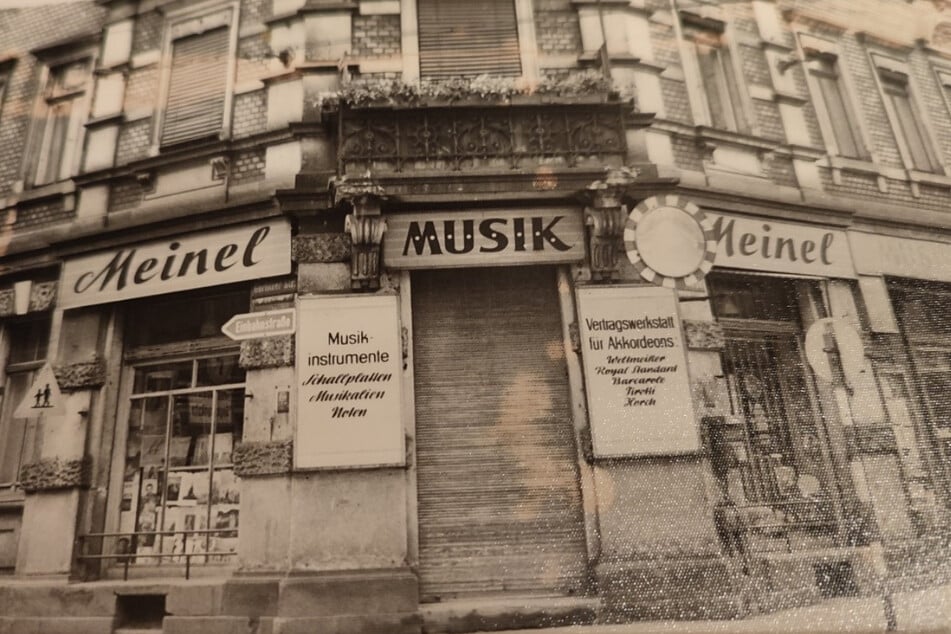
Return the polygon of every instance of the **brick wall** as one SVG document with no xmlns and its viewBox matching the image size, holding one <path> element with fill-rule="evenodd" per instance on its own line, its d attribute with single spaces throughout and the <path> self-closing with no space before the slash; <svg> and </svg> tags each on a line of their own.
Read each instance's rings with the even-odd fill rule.
<svg viewBox="0 0 951 634">
<path fill-rule="evenodd" d="M 20 179 L 23 155 L 30 124 L 29 114 L 32 110 L 37 91 L 35 58 L 28 52 L 33 49 L 99 31 L 105 11 L 91 0 L 67 4 L 52 4 L 32 8 L 0 9 L 0 55 L 11 55 L 15 61 L 0 112 L 0 197 L 10 194 L 14 183 Z"/>
<path fill-rule="evenodd" d="M 161 42 L 163 23 L 163 16 L 156 10 L 141 14 L 137 17 L 134 24 L 132 53 L 135 55 L 148 51 L 161 48 Z"/>
<path fill-rule="evenodd" d="M 538 49 L 543 54 L 580 54 L 583 50 L 578 15 L 571 3 L 563 0 L 534 0 L 534 16 Z"/>
<path fill-rule="evenodd" d="M 239 153 L 232 164 L 230 181 L 232 185 L 239 185 L 257 181 L 263 180 L 265 169 L 265 152 L 262 148 L 250 151 Z"/>
<path fill-rule="evenodd" d="M 65 209 L 64 204 L 62 199 L 56 199 L 52 201 L 42 201 L 18 206 L 17 219 L 14 225 L 14 229 L 28 229 L 64 220 L 72 216 L 72 212 Z"/>
<path fill-rule="evenodd" d="M 266 127 L 267 109 L 267 93 L 264 89 L 236 95 L 234 101 L 232 130 L 234 138 L 240 138 L 264 131 Z"/>
<path fill-rule="evenodd" d="M 399 54 L 401 50 L 401 28 L 399 15 L 358 15 L 353 15 L 352 30 L 352 52 L 354 56 L 365 58 L 386 57 Z"/>
<path fill-rule="evenodd" d="M 150 140 L 152 124 L 152 119 L 141 119 L 136 121 L 125 123 L 120 129 L 116 153 L 116 165 L 122 165 L 147 157 Z"/>
</svg>

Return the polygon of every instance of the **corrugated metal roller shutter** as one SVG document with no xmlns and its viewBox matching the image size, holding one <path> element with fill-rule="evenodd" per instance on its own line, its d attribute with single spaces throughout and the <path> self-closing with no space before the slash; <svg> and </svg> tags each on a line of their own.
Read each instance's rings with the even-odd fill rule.
<svg viewBox="0 0 951 634">
<path fill-rule="evenodd" d="M 172 64 L 161 144 L 166 145 L 202 137 L 217 135 L 222 130 L 227 82 L 229 31 L 228 27 L 220 27 L 203 33 L 180 38 L 173 42 Z"/>
<path fill-rule="evenodd" d="M 521 74 L 521 69 L 516 14 L 513 0 L 418 0 L 420 72 L 422 77 L 427 78 L 488 74 L 517 76 Z"/>
<path fill-rule="evenodd" d="M 413 281 L 421 596 L 427 601 L 480 592 L 504 591 L 561 594 L 580 593 L 586 573 L 586 547 L 559 309 L 552 269 L 519 268 L 472 271 L 418 272 Z"/>
</svg>

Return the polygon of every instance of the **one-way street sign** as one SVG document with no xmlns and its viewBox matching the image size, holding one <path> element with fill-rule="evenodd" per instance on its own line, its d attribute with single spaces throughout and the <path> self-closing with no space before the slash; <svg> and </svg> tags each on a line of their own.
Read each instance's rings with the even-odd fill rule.
<svg viewBox="0 0 951 634">
<path fill-rule="evenodd" d="M 292 334 L 296 331 L 296 308 L 240 314 L 234 316 L 221 327 L 222 332 L 230 338 L 237 341 L 262 337 Z"/>
</svg>

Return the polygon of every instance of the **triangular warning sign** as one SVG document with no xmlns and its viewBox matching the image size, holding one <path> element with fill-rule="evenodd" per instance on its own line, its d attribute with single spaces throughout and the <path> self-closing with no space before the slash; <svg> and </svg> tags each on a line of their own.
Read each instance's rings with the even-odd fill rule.
<svg viewBox="0 0 951 634">
<path fill-rule="evenodd" d="M 51 366 L 46 363 L 38 373 L 26 395 L 14 412 L 14 418 L 36 418 L 42 416 L 52 416 L 64 414 L 63 398 Z"/>
</svg>

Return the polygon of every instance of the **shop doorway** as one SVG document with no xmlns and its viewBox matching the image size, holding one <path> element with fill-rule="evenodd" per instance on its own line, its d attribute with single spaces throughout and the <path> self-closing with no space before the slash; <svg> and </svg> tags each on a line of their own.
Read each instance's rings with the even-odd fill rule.
<svg viewBox="0 0 951 634">
<path fill-rule="evenodd" d="M 580 594 L 586 574 L 586 545 L 560 315 L 554 268 L 521 267 L 417 272 L 412 279 L 416 397 L 416 450 L 418 474 L 420 600 L 430 601 L 495 592 L 562 594 Z"/>
</svg>

